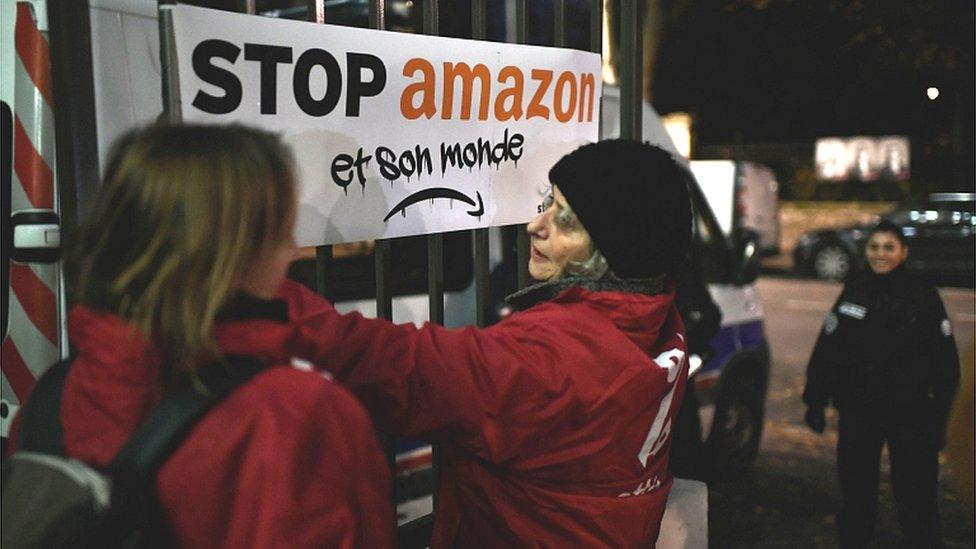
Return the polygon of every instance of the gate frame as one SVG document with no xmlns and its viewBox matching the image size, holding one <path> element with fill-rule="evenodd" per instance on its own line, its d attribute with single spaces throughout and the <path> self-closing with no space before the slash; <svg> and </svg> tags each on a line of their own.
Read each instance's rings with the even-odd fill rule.
<svg viewBox="0 0 976 549">
<path fill-rule="evenodd" d="M 619 2 L 620 44 L 621 57 L 617 70 L 620 78 L 621 100 L 621 137 L 640 140 L 642 103 L 642 36 L 643 22 L 641 6 L 636 1 L 623 0 Z M 158 0 L 159 13 L 163 108 L 163 116 L 170 123 L 178 124 L 182 120 L 172 16 L 169 6 L 177 5 L 177 0 Z M 429 322 L 440 324 L 444 323 L 444 233 L 427 234 Z M 489 228 L 469 230 L 473 244 L 474 277 L 476 292 L 476 326 L 486 327 L 489 302 Z M 429 545 L 438 504 L 439 470 L 444 455 L 436 444 L 433 451 L 433 512 L 397 527 L 400 547 L 424 547 Z M 377 239 L 374 246 L 377 317 L 392 320 L 392 292 L 391 239 Z M 329 274 L 334 263 L 332 245 L 316 246 L 316 290 L 328 299 L 333 295 L 333 287 Z M 516 231 L 517 286 L 528 286 L 529 239 L 523 223 L 502 228 Z M 590 15 L 590 52 L 602 54 L 604 4 L 603 0 L 588 0 Z M 515 36 L 507 38 L 517 44 L 526 44 L 529 33 L 528 0 L 508 0 L 506 7 L 515 6 Z M 566 47 L 566 0 L 553 0 L 553 47 Z M 471 0 L 472 40 L 487 39 L 487 17 L 486 0 Z M 425 0 L 420 7 L 423 11 L 423 35 L 440 35 L 440 18 L 439 0 Z M 369 28 L 385 30 L 385 0 L 369 0 Z M 324 0 L 306 0 L 310 22 L 325 23 L 327 14 Z M 395 438 L 381 434 L 381 441 L 395 481 Z M 256 16 L 256 0 L 238 0 L 238 11 Z"/>
</svg>

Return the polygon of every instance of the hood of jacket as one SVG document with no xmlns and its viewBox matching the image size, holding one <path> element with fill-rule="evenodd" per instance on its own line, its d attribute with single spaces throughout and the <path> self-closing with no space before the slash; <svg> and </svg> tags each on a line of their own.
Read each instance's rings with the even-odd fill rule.
<svg viewBox="0 0 976 549">
<path fill-rule="evenodd" d="M 107 464 L 149 412 L 162 398 L 164 369 L 162 355 L 159 348 L 145 337 L 134 324 L 114 314 L 79 305 L 69 313 L 68 330 L 72 351 L 72 363 L 62 400 L 61 420 L 64 426 L 64 442 L 66 449 L 82 450 L 76 457 L 102 465 Z M 236 298 L 220 313 L 214 333 L 218 349 L 227 354 L 247 354 L 270 364 L 285 363 L 292 359 L 287 351 L 291 333 L 286 322 L 288 309 L 283 302 Z M 84 409 L 84 421 L 75 421 L 75 408 Z"/>
<path fill-rule="evenodd" d="M 670 278 L 660 276 L 646 279 L 626 279 L 606 278 L 595 280 L 578 277 L 569 277 L 530 286 L 507 297 L 506 301 L 518 312 L 546 303 L 559 304 L 584 303 L 606 318 L 639 347 L 646 350 L 652 347 L 658 338 L 662 326 L 667 319 L 674 303 L 675 284 Z"/>
</svg>

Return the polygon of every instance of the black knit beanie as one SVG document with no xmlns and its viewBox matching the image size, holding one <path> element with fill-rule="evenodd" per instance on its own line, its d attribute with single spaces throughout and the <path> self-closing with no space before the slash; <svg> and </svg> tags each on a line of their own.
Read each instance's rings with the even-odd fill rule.
<svg viewBox="0 0 976 549">
<path fill-rule="evenodd" d="M 672 274 L 686 256 L 691 238 L 692 218 L 688 187 L 691 175 L 669 152 L 651 145 L 631 140 L 615 139 L 585 145 L 560 159 L 549 171 L 549 180 L 560 190 L 615 274 L 622 278 L 646 278 L 664 273 Z"/>
</svg>

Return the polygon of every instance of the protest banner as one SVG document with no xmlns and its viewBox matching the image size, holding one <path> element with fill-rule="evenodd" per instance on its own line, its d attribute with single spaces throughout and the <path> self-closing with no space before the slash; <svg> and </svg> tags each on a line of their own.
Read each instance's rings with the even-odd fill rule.
<svg viewBox="0 0 976 549">
<path fill-rule="evenodd" d="M 281 133 L 294 153 L 300 190 L 296 237 L 302 247 L 521 223 L 536 215 L 548 189 L 548 169 L 564 154 L 598 137 L 601 84 L 599 55 L 581 51 L 416 35 L 265 18 L 179 5 L 172 8 L 182 117 L 185 122 L 246 124 Z"/>
</svg>

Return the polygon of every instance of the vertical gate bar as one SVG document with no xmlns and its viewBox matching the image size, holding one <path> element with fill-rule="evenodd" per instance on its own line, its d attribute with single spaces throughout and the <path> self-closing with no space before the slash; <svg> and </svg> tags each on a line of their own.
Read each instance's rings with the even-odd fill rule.
<svg viewBox="0 0 976 549">
<path fill-rule="evenodd" d="M 333 264 L 332 245 L 326 245 L 315 247 L 316 257 L 316 267 L 315 271 L 316 291 L 331 301 L 334 297 L 331 281 L 331 268 Z"/>
<path fill-rule="evenodd" d="M 566 43 L 565 32 L 566 28 L 565 24 L 566 18 L 565 0 L 553 0 L 553 14 L 554 24 L 553 31 L 554 41 L 553 45 L 557 47 L 565 47 Z"/>
<path fill-rule="evenodd" d="M 173 28 L 173 18 L 171 8 L 159 10 L 159 21 L 162 88 L 164 115 L 167 122 L 171 124 L 178 124 L 181 120 L 181 105 L 179 93 L 179 85 L 175 39 Z M 176 2 L 160 2 L 160 6 L 174 6 Z"/>
<path fill-rule="evenodd" d="M 444 319 L 444 284 L 443 261 L 443 234 L 433 234 L 427 236 L 428 266 L 428 282 L 429 304 L 430 308 L 429 315 L 430 322 L 443 325 Z"/>
<path fill-rule="evenodd" d="M 482 40 L 487 39 L 487 25 L 486 0 L 471 0 L 472 22 L 472 38 Z"/>
<path fill-rule="evenodd" d="M 476 294 L 476 321 L 478 327 L 486 327 L 490 304 L 489 265 L 489 228 L 480 228 L 472 231 L 472 235 L 474 255 L 474 274 Z M 472 12 L 472 38 L 482 40 L 487 39 L 487 23 L 486 0 L 472 0 L 471 8 Z"/>
<path fill-rule="evenodd" d="M 642 74 L 642 22 L 640 16 L 641 10 L 636 2 L 619 2 L 620 43 L 619 55 L 620 94 L 621 137 L 641 140 L 641 120 L 643 95 Z"/>
<path fill-rule="evenodd" d="M 316 269 L 315 273 L 316 289 L 319 293 L 331 301 L 334 299 L 334 289 L 331 282 L 331 274 L 334 264 L 333 247 L 330 245 L 316 247 Z M 325 22 L 325 11 L 324 0 L 307 0 L 308 12 L 307 16 L 309 20 L 320 24 Z"/>
<path fill-rule="evenodd" d="M 431 323 L 444 324 L 444 302 L 443 263 L 443 234 L 434 234 L 427 236 L 428 270 L 429 318 Z M 432 447 L 432 465 L 434 484 L 432 496 L 434 513 L 438 510 L 439 498 L 440 474 L 443 457 L 442 449 L 437 444 Z"/>
<path fill-rule="evenodd" d="M 392 320 L 392 292 L 390 287 L 391 275 L 391 242 L 386 239 L 377 239 L 374 247 L 375 267 L 376 299 L 376 311 L 377 317 Z M 369 21 L 370 27 L 380 30 L 385 30 L 385 0 L 372 0 L 369 4 Z"/>
<path fill-rule="evenodd" d="M 428 261 L 429 321 L 439 324 L 443 324 L 444 318 L 443 249 L 443 234 L 435 234 L 427 236 Z M 425 34 L 432 35 L 439 35 L 439 0 L 429 0 L 423 4 L 424 14 L 423 29 Z"/>
<path fill-rule="evenodd" d="M 435 234 L 427 236 L 428 269 L 429 318 L 431 322 L 442 324 L 444 319 L 443 272 L 443 234 Z M 439 0 L 428 0 L 423 3 L 423 33 L 429 35 L 439 35 Z M 443 459 L 442 450 L 434 444 L 432 459 L 432 465 L 434 481 L 432 497 L 435 515 L 439 504 L 439 492 L 441 464 Z"/>
<path fill-rule="evenodd" d="M 429 320 L 439 324 L 443 324 L 443 235 L 437 234 L 427 236 L 428 260 L 428 270 Z M 423 30 L 426 35 L 439 35 L 439 0 L 429 0 L 423 4 Z"/>
<path fill-rule="evenodd" d="M 429 35 L 439 35 L 439 0 L 426 0 L 423 4 L 423 33 Z"/>
<path fill-rule="evenodd" d="M 476 289 L 476 305 L 477 309 L 476 318 L 477 326 L 482 327 L 488 326 L 488 313 L 491 305 L 490 299 L 489 245 L 489 228 L 473 230 L 474 256 L 474 273 Z"/>
<path fill-rule="evenodd" d="M 603 4 L 602 0 L 589 0 L 590 26 L 590 51 L 596 53 L 601 53 L 602 47 L 602 32 Z"/>
<path fill-rule="evenodd" d="M 392 320 L 392 292 L 390 287 L 391 279 L 391 242 L 387 239 L 377 239 L 374 248 L 375 265 L 376 311 L 377 317 Z M 385 0 L 372 0 L 369 4 L 369 21 L 370 27 L 380 30 L 385 30 Z M 392 444 L 392 437 L 386 447 L 388 461 L 394 465 L 393 471 L 395 476 L 395 450 Z"/>
<path fill-rule="evenodd" d="M 319 23 L 324 23 L 326 19 L 326 15 L 325 0 L 307 0 L 308 12 L 308 20 Z"/>
<path fill-rule="evenodd" d="M 515 43 L 519 44 L 523 44 L 527 43 L 527 39 L 529 34 L 528 29 L 528 21 L 527 0 L 515 0 L 516 10 L 516 30 Z"/>
<path fill-rule="evenodd" d="M 390 258 L 391 242 L 387 239 L 375 240 L 374 254 L 375 260 L 376 304 L 376 317 L 392 320 L 392 292 L 390 288 L 391 278 L 391 256 Z"/>
<path fill-rule="evenodd" d="M 391 241 L 387 239 L 377 239 L 374 243 L 376 306 L 376 317 L 392 321 L 391 260 Z M 396 495 L 396 440 L 394 436 L 381 433 L 380 439 L 391 475 L 393 482 L 391 492 L 394 496 L 394 507 Z M 385 30 L 385 0 L 372 0 L 368 7 L 369 27 L 380 30 Z"/>
<path fill-rule="evenodd" d="M 374 252 L 375 266 L 376 310 L 376 317 L 392 320 L 392 293 L 390 289 L 391 278 L 391 256 L 390 252 L 391 242 L 386 239 L 375 240 Z M 396 494 L 396 437 L 381 432 L 379 437 L 393 481 L 391 492 L 394 496 L 394 507 L 396 504 L 395 500 Z"/>
<path fill-rule="evenodd" d="M 256 0 L 238 0 L 238 11 L 250 15 L 256 15 Z"/>
<path fill-rule="evenodd" d="M 591 52 L 597 53 L 602 55 L 603 39 L 603 19 L 604 15 L 603 4 L 603 0 L 589 0 L 590 26 L 590 41 L 589 48 Z M 603 94 L 601 93 L 597 107 L 597 111 L 600 117 L 599 120 L 603 120 Z M 602 135 L 598 125 L 598 141 Z"/>
<path fill-rule="evenodd" d="M 526 287 L 529 281 L 529 277 L 527 268 L 529 257 L 529 241 L 525 224 L 520 224 L 515 227 L 516 233 L 516 284 L 519 289 Z M 519 44 L 526 44 L 529 36 L 527 0 L 516 0 L 516 31 L 515 42 Z"/>
<path fill-rule="evenodd" d="M 369 11 L 368 15 L 369 19 L 369 27 L 380 30 L 385 30 L 385 0 L 374 0 L 369 3 Z"/>
</svg>

